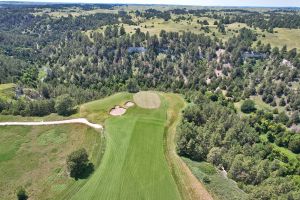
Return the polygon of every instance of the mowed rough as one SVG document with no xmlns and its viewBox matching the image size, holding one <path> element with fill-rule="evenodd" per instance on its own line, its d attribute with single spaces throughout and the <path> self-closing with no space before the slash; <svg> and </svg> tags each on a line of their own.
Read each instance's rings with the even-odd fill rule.
<svg viewBox="0 0 300 200">
<path fill-rule="evenodd" d="M 100 166 L 94 173 L 87 183 L 74 195 L 72 199 L 85 199 L 130 200 L 151 199 L 156 200 L 161 199 L 168 200 L 175 200 L 180 199 L 180 195 L 165 158 L 164 149 L 164 136 L 166 121 L 167 104 L 165 103 L 158 109 L 144 109 L 137 107 L 129 108 L 125 115 L 117 118 L 113 117 L 106 120 L 105 127 L 105 134 L 107 141 L 106 151 Z"/>
<path fill-rule="evenodd" d="M 137 93 L 133 96 L 134 100 L 134 101 L 139 107 L 148 109 L 152 109 L 159 108 L 161 103 L 161 100 L 158 94 L 154 93 L 155 92 L 142 91 Z"/>
</svg>

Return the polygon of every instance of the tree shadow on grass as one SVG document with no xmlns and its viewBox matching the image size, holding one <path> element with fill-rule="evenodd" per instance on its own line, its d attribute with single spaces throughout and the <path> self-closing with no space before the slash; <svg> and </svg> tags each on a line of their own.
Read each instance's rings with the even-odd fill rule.
<svg viewBox="0 0 300 200">
<path fill-rule="evenodd" d="M 92 163 L 88 163 L 81 171 L 80 173 L 76 174 L 77 175 L 72 177 L 76 180 L 81 179 L 87 179 L 94 171 L 94 164 Z"/>
</svg>

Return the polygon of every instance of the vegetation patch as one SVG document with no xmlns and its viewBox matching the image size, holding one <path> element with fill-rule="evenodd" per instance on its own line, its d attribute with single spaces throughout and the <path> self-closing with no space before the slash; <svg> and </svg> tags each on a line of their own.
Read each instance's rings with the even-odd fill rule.
<svg viewBox="0 0 300 200">
<path fill-rule="evenodd" d="M 64 130 L 63 130 L 59 127 L 55 129 L 51 129 L 45 132 L 38 136 L 37 141 L 39 145 L 59 144 L 65 143 L 67 140 L 67 135 Z"/>
<path fill-rule="evenodd" d="M 16 85 L 11 83 L 9 84 L 0 84 L 0 99 L 7 100 L 12 100 L 13 98 L 14 96 L 15 98 L 15 89 Z"/>
<path fill-rule="evenodd" d="M 187 158 L 181 157 L 184 161 L 189 167 L 193 173 L 205 186 L 211 193 L 214 197 L 215 199 L 224 200 L 232 199 L 233 200 L 240 200 L 247 199 L 247 194 L 239 188 L 236 182 L 223 176 L 221 172 L 215 168 L 212 164 L 205 162 L 199 162 L 193 161 Z"/>
<path fill-rule="evenodd" d="M 66 163 L 67 155 L 78 148 L 82 147 L 86 149 L 90 156 L 90 160 L 98 167 L 101 154 L 101 137 L 99 137 L 99 133 L 94 130 L 83 125 L 58 125 L 56 126 L 45 126 L 31 127 L 25 126 L 1 127 L 0 132 L 0 189 L 1 199 L 16 199 L 19 188 L 23 188 L 29 198 L 36 199 L 59 199 L 68 191 L 79 187 L 86 182 L 86 179 L 78 181 L 72 180 L 68 177 Z M 20 196 L 24 194 L 24 192 L 20 192 Z"/>
</svg>

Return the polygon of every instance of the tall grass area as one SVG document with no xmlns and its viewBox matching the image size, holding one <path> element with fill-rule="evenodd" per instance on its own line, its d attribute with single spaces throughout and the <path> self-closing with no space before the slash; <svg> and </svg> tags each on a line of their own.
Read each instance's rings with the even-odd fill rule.
<svg viewBox="0 0 300 200">
<path fill-rule="evenodd" d="M 55 199 L 67 190 L 68 190 L 86 182 L 86 180 L 75 181 L 69 177 L 66 168 L 66 158 L 69 153 L 82 147 L 86 148 L 90 156 L 91 161 L 97 166 L 99 164 L 101 153 L 101 137 L 95 130 L 83 125 L 60 125 L 58 126 L 41 126 L 31 127 L 27 126 L 1 127 L 0 132 L 0 199 L 7 200 L 12 199 L 16 199 L 16 192 L 19 187 L 24 187 L 29 195 L 30 199 Z"/>
<path fill-rule="evenodd" d="M 11 100 L 15 95 L 15 89 L 16 85 L 11 83 L 9 84 L 0 84 L 0 98 L 4 100 Z"/>
<path fill-rule="evenodd" d="M 221 174 L 220 170 L 215 169 L 215 167 L 209 163 L 205 162 L 199 162 L 193 161 L 187 158 L 181 157 L 184 161 L 189 167 L 193 173 L 206 187 L 211 193 L 216 200 L 240 200 L 247 199 L 247 195 L 245 192 L 238 188 L 237 183 L 232 180 L 228 178 Z"/>
</svg>

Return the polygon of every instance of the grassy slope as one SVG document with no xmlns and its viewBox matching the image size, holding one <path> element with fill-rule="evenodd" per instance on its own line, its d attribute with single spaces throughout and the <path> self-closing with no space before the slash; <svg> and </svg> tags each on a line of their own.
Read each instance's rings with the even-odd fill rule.
<svg viewBox="0 0 300 200">
<path fill-rule="evenodd" d="M 13 98 L 15 94 L 15 90 L 14 92 L 16 85 L 14 84 L 0 84 L 0 98 L 5 100 L 9 100 Z"/>
<path fill-rule="evenodd" d="M 195 176 L 200 180 L 203 180 L 204 177 L 209 177 L 210 181 L 210 183 L 205 183 L 205 185 L 208 189 L 213 195 L 214 199 L 219 200 L 240 200 L 247 199 L 247 196 L 245 192 L 238 188 L 237 184 L 233 180 L 226 178 L 217 170 L 216 170 L 214 166 L 209 163 L 203 162 L 196 162 L 186 158 L 182 158 L 187 164 L 192 171 Z"/>
<path fill-rule="evenodd" d="M 158 18 L 150 19 L 138 18 L 134 15 L 132 15 L 134 21 L 139 22 L 138 26 L 123 24 L 124 27 L 127 33 L 134 33 L 136 28 L 140 28 L 144 32 L 148 31 L 151 35 L 155 34 L 159 35 L 160 31 L 163 30 L 174 32 L 179 32 L 190 31 L 197 34 L 203 34 L 211 36 L 214 32 L 216 37 L 226 41 L 231 37 L 238 34 L 235 32 L 239 30 L 244 27 L 245 27 L 254 31 L 258 34 L 258 40 L 260 40 L 265 44 L 270 43 L 272 47 L 277 47 L 281 48 L 286 44 L 288 49 L 296 48 L 300 49 L 300 41 L 298 38 L 300 34 L 300 29 L 275 28 L 274 33 L 262 32 L 259 28 L 255 29 L 248 26 L 244 23 L 236 23 L 225 25 L 226 34 L 219 33 L 217 26 L 213 24 L 215 20 L 211 18 L 203 17 L 199 17 L 191 15 L 182 15 L 187 17 L 191 16 L 192 20 L 191 21 L 183 20 L 179 22 L 174 22 L 173 20 L 165 21 L 162 19 L 156 19 Z M 201 29 L 201 25 L 197 23 L 197 20 L 204 21 L 202 20 L 207 20 L 209 23 L 208 28 L 209 26 L 210 32 L 206 33 Z M 105 27 L 101 27 L 97 31 L 104 33 Z M 172 19 L 176 19 L 179 15 L 172 15 Z M 87 36 L 92 30 L 87 30 Z"/>
<path fill-rule="evenodd" d="M 182 197 L 182 199 L 189 200 L 197 199 L 202 200 L 202 199 L 207 200 L 212 199 L 211 195 L 207 191 L 206 189 L 192 173 L 188 167 L 183 161 L 176 153 L 176 130 L 177 126 L 180 121 L 182 116 L 181 113 L 182 109 L 186 106 L 186 103 L 182 97 L 178 95 L 168 93 L 163 96 L 168 100 L 169 106 L 167 114 L 168 116 L 168 129 L 165 136 L 166 139 L 165 142 L 166 147 L 165 148 L 166 158 L 171 168 L 172 174 L 175 179 Z"/>
<path fill-rule="evenodd" d="M 107 138 L 107 148 L 101 165 L 96 171 L 89 181 L 72 199 L 100 199 L 129 199 L 181 199 L 174 180 L 170 172 L 164 156 L 164 132 L 166 120 L 166 112 L 167 106 L 164 99 L 160 108 L 161 109 L 149 110 L 136 107 L 130 108 L 124 116 L 109 118 L 104 125 L 106 129 L 105 134 Z M 114 105 L 118 102 L 121 104 L 133 98 L 129 95 L 120 93 L 111 97 L 110 101 L 100 101 L 84 106 L 85 109 L 97 108 L 98 112 L 103 112 L 102 107 Z"/>
<path fill-rule="evenodd" d="M 66 172 L 65 163 L 66 156 L 71 152 L 81 147 L 85 147 L 87 149 L 91 159 L 96 166 L 100 159 L 99 154 L 101 139 L 99 133 L 88 127 L 81 125 L 62 125 L 58 126 L 54 126 L 24 127 L 20 126 L 12 127 L 0 127 L 0 134 L 0 199 L 16 199 L 15 193 L 18 187 L 23 186 L 29 192 L 29 196 L 35 199 L 56 199 L 55 197 L 60 195 L 61 191 L 74 186 L 82 184 L 86 180 L 75 181 L 69 178 Z"/>
</svg>

